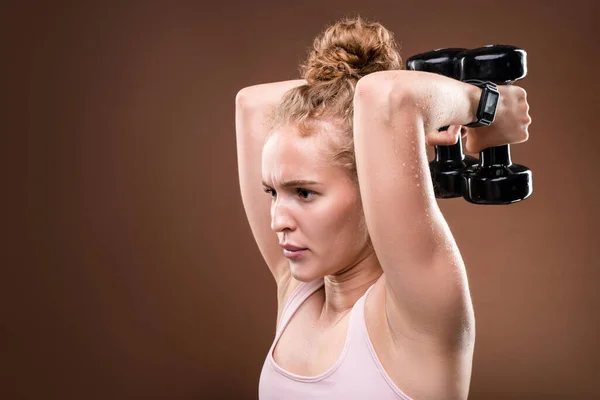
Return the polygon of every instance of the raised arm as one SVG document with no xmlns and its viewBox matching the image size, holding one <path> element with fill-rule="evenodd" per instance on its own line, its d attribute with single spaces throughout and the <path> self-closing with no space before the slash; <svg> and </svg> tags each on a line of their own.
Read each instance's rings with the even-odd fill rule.
<svg viewBox="0 0 600 400">
<path fill-rule="evenodd" d="M 438 75 L 412 71 L 386 71 L 368 75 L 359 81 L 355 92 L 354 135 L 357 167 L 362 199 L 368 228 L 376 252 L 386 276 L 386 308 L 390 329 L 394 338 L 432 344 L 438 349 L 457 351 L 472 350 L 474 338 L 475 321 L 465 268 L 460 252 L 435 198 L 429 170 L 425 144 L 452 144 L 458 140 L 458 129 L 452 134 L 438 132 L 438 128 L 447 125 L 463 125 L 474 121 L 481 91 L 477 87 Z M 494 124 L 505 125 L 515 122 L 514 113 L 504 104 L 500 104 Z M 505 102 L 513 98 L 513 94 L 523 90 L 518 88 L 500 92 Z"/>
<path fill-rule="evenodd" d="M 239 181 L 243 205 L 254 237 L 259 249 L 275 280 L 279 283 L 288 270 L 288 262 L 284 257 L 276 235 L 270 227 L 270 212 L 271 198 L 262 192 L 261 179 L 261 163 L 262 149 L 268 130 L 268 115 L 280 100 L 285 92 L 297 86 L 305 84 L 305 80 L 292 80 L 280 82 L 256 85 L 242 89 L 236 95 L 236 137 Z"/>
</svg>

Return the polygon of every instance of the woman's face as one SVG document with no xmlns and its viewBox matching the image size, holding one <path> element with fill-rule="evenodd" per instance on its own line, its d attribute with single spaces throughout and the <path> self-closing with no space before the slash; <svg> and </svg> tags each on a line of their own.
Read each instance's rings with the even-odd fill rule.
<svg viewBox="0 0 600 400">
<path fill-rule="evenodd" d="M 295 246 L 306 250 L 287 254 L 293 278 L 306 282 L 337 273 L 355 264 L 363 258 L 369 247 L 359 190 L 347 171 L 340 166 L 332 165 L 329 159 L 331 152 L 322 136 L 336 133 L 331 125 L 319 124 L 323 131 L 310 137 L 301 137 L 294 126 L 283 127 L 274 132 L 264 145 L 262 157 L 262 176 L 265 189 L 272 197 L 271 210 L 271 227 L 277 234 L 280 244 Z"/>
</svg>

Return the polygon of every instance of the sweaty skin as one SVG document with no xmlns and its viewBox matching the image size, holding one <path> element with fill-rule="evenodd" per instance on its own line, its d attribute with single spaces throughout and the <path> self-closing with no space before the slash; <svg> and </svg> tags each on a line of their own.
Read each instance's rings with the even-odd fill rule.
<svg viewBox="0 0 600 400">
<path fill-rule="evenodd" d="M 469 389 L 474 343 L 475 325 L 465 268 L 451 233 L 436 203 L 427 166 L 424 145 L 453 144 L 460 138 L 460 125 L 472 122 L 479 97 L 478 88 L 448 78 L 408 71 L 388 71 L 369 75 L 358 82 L 355 98 L 354 131 L 359 187 L 348 175 L 347 171 L 329 162 L 328 135 L 340 134 L 332 124 L 322 120 L 316 136 L 301 138 L 294 126 L 279 127 L 267 140 L 266 115 L 285 91 L 304 82 L 296 81 L 260 85 L 242 90 L 236 100 L 236 125 L 240 182 L 243 203 L 256 241 L 277 283 L 279 321 L 283 305 L 300 283 L 324 278 L 324 286 L 307 299 L 290 321 L 273 352 L 276 362 L 284 369 L 300 375 L 313 376 L 323 372 L 339 359 L 347 331 L 349 310 L 372 284 L 372 289 L 366 300 L 364 317 L 373 347 L 390 379 L 407 394 L 417 399 L 466 398 Z M 502 88 L 495 124 L 489 128 L 468 129 L 466 136 L 467 150 L 471 152 L 490 145 L 521 143 L 528 138 L 527 127 L 531 121 L 523 88 Z M 280 244 L 290 244 L 307 249 L 298 259 L 285 259 Z M 438 132 L 437 127 L 450 125 L 448 132 Z M 262 179 L 267 193 L 258 190 Z"/>
</svg>

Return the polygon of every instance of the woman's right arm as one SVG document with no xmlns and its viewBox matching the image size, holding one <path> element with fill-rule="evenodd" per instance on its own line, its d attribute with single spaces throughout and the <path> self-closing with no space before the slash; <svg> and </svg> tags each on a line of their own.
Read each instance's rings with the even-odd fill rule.
<svg viewBox="0 0 600 400">
<path fill-rule="evenodd" d="M 288 262 L 284 257 L 276 234 L 271 228 L 271 219 L 270 214 L 271 198 L 262 191 L 261 180 L 261 161 L 263 144 L 268 133 L 268 122 L 269 114 L 281 99 L 284 93 L 295 87 L 305 84 L 305 80 L 300 79 L 273 83 L 261 84 L 244 88 L 237 93 L 236 100 L 236 137 L 239 181 L 242 200 L 248 221 L 255 240 L 263 257 L 278 285 L 289 273 Z"/>
</svg>

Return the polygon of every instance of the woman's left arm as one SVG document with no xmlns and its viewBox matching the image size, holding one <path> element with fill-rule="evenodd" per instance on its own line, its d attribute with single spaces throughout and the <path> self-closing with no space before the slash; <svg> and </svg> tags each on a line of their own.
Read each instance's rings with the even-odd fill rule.
<svg viewBox="0 0 600 400">
<path fill-rule="evenodd" d="M 386 312 L 393 339 L 433 344 L 440 351 L 453 351 L 472 350 L 475 334 L 475 320 L 465 267 L 461 255 L 451 232 L 437 204 L 429 172 L 426 144 L 454 144 L 460 137 L 459 126 L 474 122 L 481 91 L 478 87 L 435 74 L 412 71 L 386 71 L 367 75 L 357 83 L 354 102 L 354 138 L 357 169 L 366 222 L 378 258 L 385 273 L 386 295 Z M 521 104 L 524 90 L 513 87 L 500 90 L 501 99 L 494 124 L 496 132 L 487 132 L 498 141 L 521 142 L 524 136 L 518 133 L 511 140 L 506 132 L 520 126 L 520 132 L 527 131 L 527 110 L 519 113 L 515 104 Z M 438 128 L 447 125 L 455 126 L 447 132 L 438 132 Z"/>
</svg>

